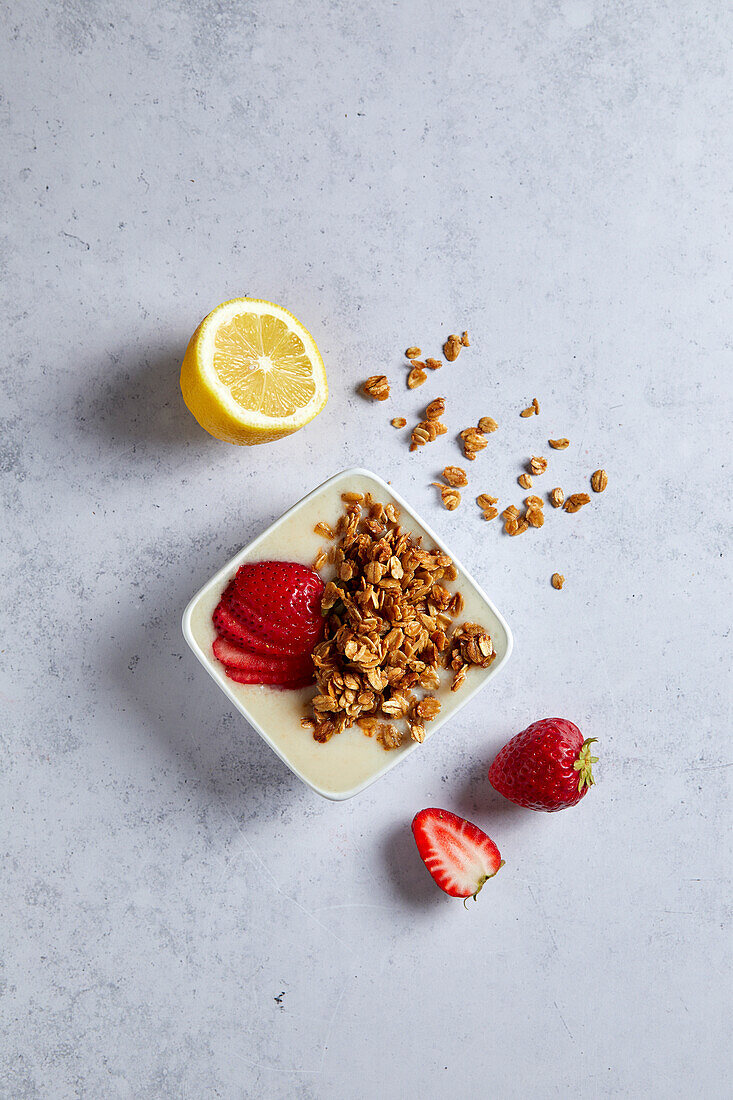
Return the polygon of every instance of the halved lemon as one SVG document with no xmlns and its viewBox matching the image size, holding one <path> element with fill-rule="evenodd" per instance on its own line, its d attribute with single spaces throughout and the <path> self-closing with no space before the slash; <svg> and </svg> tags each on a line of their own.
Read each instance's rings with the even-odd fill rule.
<svg viewBox="0 0 733 1100">
<path fill-rule="evenodd" d="M 323 410 L 328 398 L 327 379 L 323 361 L 313 338 L 297 318 L 284 308 L 264 300 L 241 298 L 223 303 L 206 316 L 191 338 L 182 364 L 180 384 L 185 403 L 200 425 L 215 437 L 234 444 L 249 445 L 270 442 L 297 431 Z"/>
</svg>

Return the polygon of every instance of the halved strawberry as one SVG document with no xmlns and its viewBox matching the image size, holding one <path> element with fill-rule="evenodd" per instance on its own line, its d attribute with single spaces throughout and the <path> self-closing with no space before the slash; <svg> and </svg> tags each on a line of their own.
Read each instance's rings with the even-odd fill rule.
<svg viewBox="0 0 733 1100">
<path fill-rule="evenodd" d="M 313 678 L 313 664 L 309 655 L 287 658 L 275 658 L 268 655 L 253 653 L 219 636 L 214 642 L 212 647 L 215 657 L 225 665 L 228 670 L 246 671 L 254 673 L 266 672 L 275 675 L 283 682 Z"/>
<path fill-rule="evenodd" d="M 440 888 L 450 896 L 475 899 L 486 881 L 495 875 L 504 863 L 494 842 L 477 826 L 449 811 L 433 808 L 426 808 L 419 812 L 413 820 L 412 828 L 419 853 L 432 877 Z"/>
</svg>

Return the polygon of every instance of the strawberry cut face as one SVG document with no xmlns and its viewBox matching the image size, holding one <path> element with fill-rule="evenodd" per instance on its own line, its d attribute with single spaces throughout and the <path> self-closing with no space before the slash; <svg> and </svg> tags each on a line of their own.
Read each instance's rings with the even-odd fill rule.
<svg viewBox="0 0 733 1100">
<path fill-rule="evenodd" d="M 243 564 L 227 586 L 212 616 L 217 635 L 213 645 L 214 656 L 224 664 L 228 676 L 241 684 L 268 684 L 286 687 L 302 687 L 312 682 L 315 673 L 310 653 L 323 636 L 324 622 L 320 608 L 323 584 L 317 573 L 301 564 L 292 562 L 268 561 Z"/>
<path fill-rule="evenodd" d="M 450 896 L 466 899 L 472 897 L 476 898 L 486 881 L 494 876 L 503 864 L 498 848 L 488 836 L 474 824 L 448 811 L 435 808 L 428 808 L 419 812 L 413 820 L 412 828 L 419 853 L 429 872 L 439 887 Z"/>
</svg>

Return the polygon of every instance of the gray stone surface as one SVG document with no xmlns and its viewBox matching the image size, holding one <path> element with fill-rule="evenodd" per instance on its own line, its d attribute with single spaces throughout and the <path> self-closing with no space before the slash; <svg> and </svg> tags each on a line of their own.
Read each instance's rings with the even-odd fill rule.
<svg viewBox="0 0 733 1100">
<path fill-rule="evenodd" d="M 129 2 L 3 4 L 3 201 L 2 542 L 2 878 L 0 1095 L 9 1098 L 333 1098 L 720 1097 L 731 1095 L 728 1031 L 730 698 L 725 503 L 730 383 L 729 18 L 718 0 L 556 0 L 441 3 Z M 506 672 L 410 763 L 349 804 L 330 805 L 306 790 L 240 720 L 184 647 L 178 623 L 186 600 L 223 561 L 303 493 L 340 467 L 359 462 L 392 479 L 484 584 L 515 629 L 516 652 Z M 283 302 L 314 332 L 329 370 L 332 399 L 317 423 L 277 446 L 238 451 L 205 436 L 180 402 L 176 373 L 190 331 L 217 301 L 247 293 Z M 547 713 L 568 716 L 599 741 L 598 786 L 577 809 L 553 816 L 517 810 L 493 795 L 484 775 L 494 752 L 510 734 Z M 496 839 L 508 864 L 469 912 L 436 891 L 414 852 L 408 824 L 415 810 L 432 803 L 469 815 Z M 543 530 L 512 541 L 479 520 L 473 490 L 519 501 L 519 464 L 557 434 L 573 440 L 541 483 L 579 491 L 597 465 L 609 469 L 609 490 L 576 517 L 552 512 Z M 471 490 L 455 515 L 442 511 L 428 482 L 458 454 L 452 434 L 486 412 L 502 425 L 472 469 Z M 401 349 L 414 342 L 433 355 L 447 332 L 468 327 L 473 347 L 414 394 L 402 387 Z M 451 434 L 414 456 L 387 420 L 445 394 Z M 384 370 L 395 383 L 389 405 L 368 405 L 355 394 L 360 379 Z M 536 394 L 542 417 L 521 421 L 516 413 Z M 555 569 L 568 577 L 561 594 L 548 585 Z"/>
</svg>

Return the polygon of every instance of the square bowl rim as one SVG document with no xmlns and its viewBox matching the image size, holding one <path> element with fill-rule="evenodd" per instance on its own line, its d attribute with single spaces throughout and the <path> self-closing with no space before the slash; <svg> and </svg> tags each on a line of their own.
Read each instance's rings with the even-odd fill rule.
<svg viewBox="0 0 733 1100">
<path fill-rule="evenodd" d="M 215 682 L 260 737 L 291 771 L 309 788 L 329 801 L 338 802 L 345 801 L 360 793 L 405 759 L 420 746 L 416 743 L 410 745 L 394 759 L 389 759 L 374 773 L 347 790 L 335 792 L 322 787 L 305 776 L 275 744 L 266 731 L 218 674 L 213 658 L 208 656 L 193 635 L 191 620 L 194 609 L 202 597 L 230 576 L 233 569 L 237 568 L 242 556 L 252 550 L 283 523 L 297 509 L 302 507 L 332 484 L 348 477 L 362 476 L 372 480 L 391 496 L 397 503 L 424 531 L 426 535 L 441 550 L 450 557 L 459 573 L 470 583 L 501 625 L 506 638 L 506 650 L 502 657 L 485 671 L 486 675 L 463 695 L 449 716 L 436 722 L 430 736 L 434 735 L 448 718 L 454 717 L 506 664 L 512 653 L 514 641 L 512 632 L 505 618 L 475 578 L 400 493 L 377 474 L 365 467 L 356 466 L 345 468 L 330 476 L 299 499 L 254 538 L 246 544 L 198 589 L 188 602 L 182 616 L 182 631 L 188 646 Z"/>
</svg>

